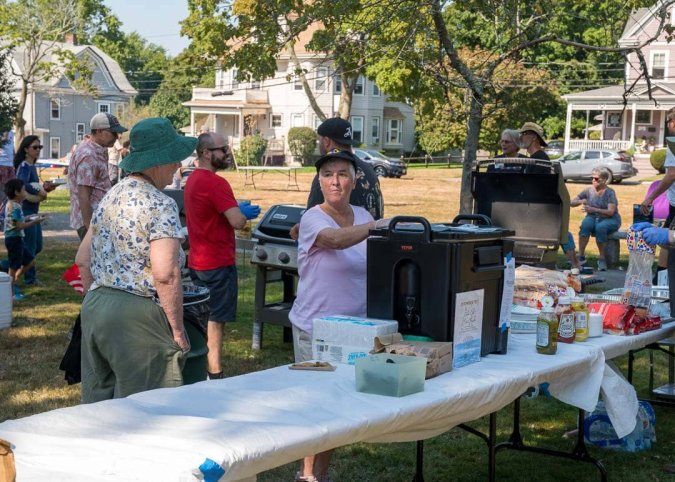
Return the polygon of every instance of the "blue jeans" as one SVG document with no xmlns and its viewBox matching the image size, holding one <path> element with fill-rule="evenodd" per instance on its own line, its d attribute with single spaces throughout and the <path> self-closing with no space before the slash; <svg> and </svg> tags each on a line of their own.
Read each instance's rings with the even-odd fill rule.
<svg viewBox="0 0 675 482">
<path fill-rule="evenodd" d="M 620 226 L 620 222 L 613 218 L 605 218 L 599 217 L 597 218 L 593 215 L 587 215 L 582 221 L 579 234 L 580 237 L 590 237 L 591 235 L 595 235 L 597 243 L 607 243 L 609 234 L 618 230 Z"/>
<path fill-rule="evenodd" d="M 30 254 L 35 258 L 43 249 L 43 245 L 42 228 L 41 224 L 36 224 L 24 230 L 25 236 L 24 240 L 25 246 Z M 24 273 L 24 282 L 27 284 L 33 284 L 37 279 L 35 266 L 34 266 Z"/>
</svg>

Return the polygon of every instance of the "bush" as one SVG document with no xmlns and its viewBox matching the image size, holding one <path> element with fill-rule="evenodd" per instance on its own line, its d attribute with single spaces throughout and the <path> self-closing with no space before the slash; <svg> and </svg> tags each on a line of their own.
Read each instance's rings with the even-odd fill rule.
<svg viewBox="0 0 675 482">
<path fill-rule="evenodd" d="M 666 156 L 666 149 L 660 149 L 652 152 L 650 156 L 650 162 L 653 168 L 657 170 L 660 173 L 664 173 L 665 171 L 664 165 Z"/>
<path fill-rule="evenodd" d="M 252 136 L 247 136 L 243 138 L 240 144 L 240 149 L 235 151 L 234 153 L 237 163 L 244 166 L 261 166 L 264 153 L 267 147 L 268 141 L 259 134 L 256 134 Z"/>
<path fill-rule="evenodd" d="M 295 160 L 299 161 L 304 164 L 305 164 L 315 152 L 317 139 L 315 131 L 308 127 L 293 127 L 288 132 L 288 141 L 289 149 Z"/>
</svg>

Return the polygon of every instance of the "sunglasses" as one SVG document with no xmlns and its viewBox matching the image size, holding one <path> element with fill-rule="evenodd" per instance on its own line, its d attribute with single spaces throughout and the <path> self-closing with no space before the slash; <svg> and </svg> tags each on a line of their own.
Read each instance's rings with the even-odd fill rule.
<svg viewBox="0 0 675 482">
<path fill-rule="evenodd" d="M 207 148 L 210 152 L 221 151 L 225 154 L 229 153 L 228 152 L 228 147 L 226 146 L 222 146 L 224 147 Z"/>
<path fill-rule="evenodd" d="M 37 146 L 30 146 L 30 148 L 38 150 L 42 149 L 45 146 L 39 145 L 35 145 Z"/>
<path fill-rule="evenodd" d="M 599 177 L 592 177 L 590 178 L 594 181 L 598 181 L 603 180 Z"/>
</svg>

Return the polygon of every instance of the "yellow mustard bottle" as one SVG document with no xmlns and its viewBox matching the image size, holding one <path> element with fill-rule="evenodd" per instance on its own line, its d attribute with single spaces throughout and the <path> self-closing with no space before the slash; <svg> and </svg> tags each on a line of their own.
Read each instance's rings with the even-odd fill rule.
<svg viewBox="0 0 675 482">
<path fill-rule="evenodd" d="M 589 311 L 584 299 L 581 297 L 575 297 L 572 302 L 572 309 L 574 310 L 575 326 L 575 340 L 581 342 L 586 341 L 589 335 Z"/>
</svg>

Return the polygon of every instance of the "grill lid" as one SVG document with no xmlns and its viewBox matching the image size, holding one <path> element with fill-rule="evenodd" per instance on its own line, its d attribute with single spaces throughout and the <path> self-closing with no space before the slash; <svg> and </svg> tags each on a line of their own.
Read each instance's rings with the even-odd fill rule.
<svg viewBox="0 0 675 482">
<path fill-rule="evenodd" d="M 400 238 L 421 237 L 427 242 L 444 242 L 485 240 L 500 239 L 514 234 L 514 232 L 500 227 L 492 226 L 491 220 L 487 216 L 481 215 L 459 215 L 450 223 L 429 223 L 424 217 L 408 216 L 397 216 L 392 219 L 388 228 L 375 229 L 370 231 L 371 236 L 387 237 L 394 239 Z M 477 224 L 460 224 L 460 221 L 471 221 Z"/>
<path fill-rule="evenodd" d="M 252 237 L 256 239 L 261 243 L 276 243 L 292 245 L 297 243 L 290 236 L 290 231 L 292 227 L 300 222 L 300 219 L 306 208 L 302 206 L 292 205 L 273 205 L 266 213 L 252 232 Z"/>
</svg>

